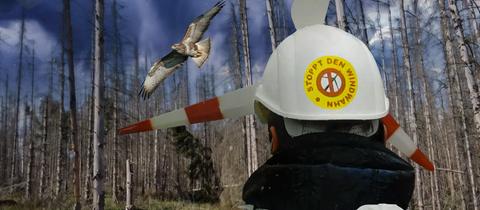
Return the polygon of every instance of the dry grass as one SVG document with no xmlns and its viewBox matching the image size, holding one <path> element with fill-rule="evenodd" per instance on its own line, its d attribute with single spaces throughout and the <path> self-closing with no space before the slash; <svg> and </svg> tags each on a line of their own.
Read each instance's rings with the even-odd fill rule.
<svg viewBox="0 0 480 210">
<path fill-rule="evenodd" d="M 218 204 L 206 204 L 190 203 L 187 201 L 163 201 L 151 199 L 145 199 L 143 200 L 137 200 L 136 205 L 137 209 L 154 210 L 213 210 L 234 209 L 238 209 L 230 206 L 221 206 Z M 14 200 L 18 202 L 18 204 L 14 206 L 0 206 L 0 210 L 63 210 L 72 209 L 73 204 L 73 200 L 71 199 L 56 202 L 54 201 L 49 203 L 41 202 L 23 202 L 17 199 L 10 197 L 0 198 L 0 200 Z M 106 199 L 105 208 L 107 210 L 117 210 L 125 208 L 123 203 L 116 204 L 109 198 Z M 83 209 L 91 209 L 91 206 L 83 205 Z"/>
</svg>

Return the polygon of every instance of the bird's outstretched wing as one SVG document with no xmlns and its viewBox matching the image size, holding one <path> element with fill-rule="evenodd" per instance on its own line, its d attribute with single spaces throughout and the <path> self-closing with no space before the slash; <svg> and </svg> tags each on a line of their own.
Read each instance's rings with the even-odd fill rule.
<svg viewBox="0 0 480 210">
<path fill-rule="evenodd" d="M 180 54 L 175 51 L 171 51 L 169 54 L 158 60 L 153 64 L 145 79 L 139 92 L 139 96 L 145 99 L 149 98 L 160 83 L 164 80 L 178 68 L 183 65 L 183 63 L 187 60 L 187 56 Z"/>
<path fill-rule="evenodd" d="M 217 15 L 224 6 L 225 5 L 225 1 L 223 0 L 218 2 L 217 2 L 213 8 L 196 18 L 189 26 L 186 32 L 184 37 L 181 42 L 185 44 L 190 43 L 197 43 L 202 37 L 204 33 L 208 28 L 212 19 Z"/>
</svg>

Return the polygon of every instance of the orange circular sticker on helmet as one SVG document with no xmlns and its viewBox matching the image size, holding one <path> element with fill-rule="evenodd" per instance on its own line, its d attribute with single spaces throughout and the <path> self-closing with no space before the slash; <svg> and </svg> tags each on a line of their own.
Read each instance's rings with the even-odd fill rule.
<svg viewBox="0 0 480 210">
<path fill-rule="evenodd" d="M 310 63 L 305 72 L 304 79 L 304 89 L 307 97 L 316 105 L 322 108 L 334 110 L 343 108 L 349 105 L 354 99 L 356 95 L 358 87 L 358 81 L 356 71 L 349 61 L 337 56 L 323 56 Z"/>
</svg>

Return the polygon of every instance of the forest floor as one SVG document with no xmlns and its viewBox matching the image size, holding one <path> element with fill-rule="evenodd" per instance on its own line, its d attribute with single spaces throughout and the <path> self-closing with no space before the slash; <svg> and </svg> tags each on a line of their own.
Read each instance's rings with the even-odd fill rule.
<svg viewBox="0 0 480 210">
<path fill-rule="evenodd" d="M 135 204 L 136 209 L 147 210 L 212 210 L 235 209 L 239 208 L 227 207 L 222 207 L 218 204 L 203 204 L 193 203 L 186 201 L 162 201 L 148 198 L 141 200 L 137 200 Z M 48 203 L 39 201 L 37 202 L 25 202 L 23 203 L 14 197 L 0 197 L 0 210 L 63 210 L 67 210 L 72 209 L 73 203 L 72 199 L 64 200 L 66 201 L 50 202 Z M 124 203 L 116 204 L 112 201 L 110 197 L 106 197 L 105 210 L 114 210 L 125 209 Z M 19 202 L 15 205 L 8 206 L 4 203 L 2 206 L 1 201 L 8 201 L 6 200 L 17 201 Z M 83 206 L 82 210 L 83 209 L 92 209 L 91 206 Z"/>
</svg>

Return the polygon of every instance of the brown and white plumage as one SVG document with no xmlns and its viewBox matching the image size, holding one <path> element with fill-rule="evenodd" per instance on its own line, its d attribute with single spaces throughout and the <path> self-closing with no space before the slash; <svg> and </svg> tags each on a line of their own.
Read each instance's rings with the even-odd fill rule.
<svg viewBox="0 0 480 210">
<path fill-rule="evenodd" d="M 181 42 L 185 44 L 190 43 L 197 43 L 202 37 L 204 33 L 208 28 L 212 19 L 218 14 L 225 4 L 225 1 L 220 1 L 211 9 L 205 13 L 196 18 L 189 26 Z"/>
<path fill-rule="evenodd" d="M 225 5 L 225 1 L 223 0 L 215 4 L 215 6 L 208 11 L 196 18 L 189 26 L 181 42 L 176 44 L 172 45 L 172 51 L 167 55 L 155 62 L 148 73 L 142 85 L 139 95 L 145 99 L 150 97 L 157 87 L 163 81 L 176 70 L 189 58 L 190 56 L 200 69 L 208 58 L 211 46 L 211 42 L 209 38 L 201 41 L 203 35 L 208 28 L 212 19 L 216 16 Z"/>
<path fill-rule="evenodd" d="M 189 26 L 181 42 L 173 45 L 171 48 L 182 54 L 192 57 L 193 60 L 197 65 L 200 68 L 208 58 L 209 55 L 211 42 L 208 38 L 204 40 L 200 41 L 203 35 L 208 28 L 212 19 L 216 16 L 225 5 L 225 1 L 220 1 L 211 9 L 205 13 L 196 18 Z"/>
<path fill-rule="evenodd" d="M 140 96 L 145 99 L 150 97 L 161 82 L 163 81 L 176 70 L 181 67 L 188 57 L 179 53 L 175 51 L 171 51 L 169 54 L 158 60 L 153 64 L 148 73 L 142 85 L 141 89 L 139 93 Z"/>
</svg>

